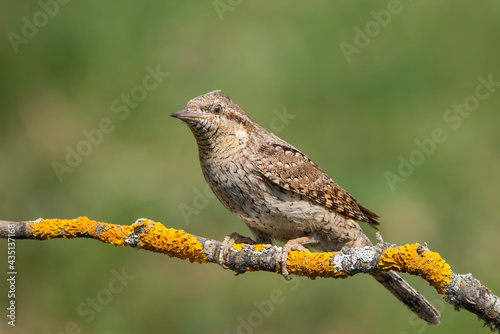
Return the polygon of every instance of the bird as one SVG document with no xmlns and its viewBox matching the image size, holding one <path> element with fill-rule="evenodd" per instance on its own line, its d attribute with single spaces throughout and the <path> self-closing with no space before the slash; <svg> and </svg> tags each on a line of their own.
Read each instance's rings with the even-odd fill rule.
<svg viewBox="0 0 500 334">
<path fill-rule="evenodd" d="M 169 115 L 186 123 L 196 139 L 200 164 L 204 178 L 215 195 L 224 206 L 247 225 L 255 240 L 234 233 L 225 237 L 222 249 L 226 250 L 236 241 L 261 244 L 271 244 L 275 241 L 284 242 L 280 259 L 283 276 L 287 279 L 286 259 L 290 250 L 305 250 L 314 249 L 325 252 L 339 251 L 346 247 L 364 247 L 373 245 L 358 223 L 363 222 L 376 229 L 379 225 L 379 216 L 362 205 L 334 181 L 316 164 L 298 149 L 266 130 L 248 116 L 242 108 L 228 97 L 220 94 L 219 89 L 189 100 L 185 108 Z M 439 324 L 439 313 L 425 298 L 394 272 L 373 272 L 370 274 L 418 316 L 431 325 Z"/>
</svg>

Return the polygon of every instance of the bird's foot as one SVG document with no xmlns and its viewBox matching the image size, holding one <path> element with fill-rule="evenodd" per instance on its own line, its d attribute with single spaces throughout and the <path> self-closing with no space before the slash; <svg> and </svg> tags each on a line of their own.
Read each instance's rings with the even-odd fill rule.
<svg viewBox="0 0 500 334">
<path fill-rule="evenodd" d="M 227 258 L 229 251 L 233 244 L 238 243 L 243 243 L 252 245 L 256 244 L 256 242 L 250 238 L 248 237 L 243 236 L 235 232 L 225 237 L 222 243 L 219 253 L 218 257 L 218 261 L 222 268 L 226 269 L 230 268 L 225 264 L 227 260 Z"/>
<path fill-rule="evenodd" d="M 281 252 L 277 260 L 277 266 L 281 266 L 282 271 L 282 275 L 287 281 L 292 279 L 288 276 L 287 263 L 287 259 L 290 252 L 294 250 L 299 251 L 308 251 L 308 249 L 303 245 L 308 244 L 313 244 L 318 242 L 314 236 L 305 236 L 307 237 L 302 237 L 294 239 L 287 241 L 283 247 Z"/>
</svg>

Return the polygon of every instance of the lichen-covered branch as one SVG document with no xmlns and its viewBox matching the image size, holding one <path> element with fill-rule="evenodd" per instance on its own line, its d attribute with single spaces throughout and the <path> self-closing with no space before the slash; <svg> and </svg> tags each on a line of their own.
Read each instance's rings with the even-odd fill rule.
<svg viewBox="0 0 500 334">
<path fill-rule="evenodd" d="M 445 295 L 445 300 L 458 309 L 464 309 L 475 314 L 493 330 L 500 331 L 500 299 L 470 274 L 464 275 L 455 274 L 440 255 L 419 244 L 399 246 L 383 242 L 371 247 L 344 249 L 340 252 L 324 253 L 316 253 L 305 251 L 292 251 L 287 258 L 288 273 L 312 278 L 323 277 L 344 278 L 360 273 L 367 273 L 377 271 L 394 271 L 412 274 L 425 279 L 440 294 Z M 147 219 L 140 219 L 131 225 L 115 225 L 91 220 L 86 217 L 80 217 L 76 219 L 40 219 L 33 221 L 18 222 L 0 221 L 0 238 L 46 240 L 56 238 L 91 238 L 117 246 L 130 246 L 200 263 L 219 263 L 219 252 L 222 245 L 220 241 L 196 236 L 183 231 L 165 227 L 161 224 Z M 277 259 L 281 251 L 280 247 L 269 245 L 234 244 L 224 261 L 224 265 L 237 273 L 243 273 L 247 271 L 267 271 L 281 273 L 281 268 Z"/>
</svg>

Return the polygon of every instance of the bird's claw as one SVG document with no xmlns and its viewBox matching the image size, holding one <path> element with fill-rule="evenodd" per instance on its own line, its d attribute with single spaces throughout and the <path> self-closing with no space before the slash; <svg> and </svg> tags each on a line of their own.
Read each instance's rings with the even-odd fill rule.
<svg viewBox="0 0 500 334">
<path fill-rule="evenodd" d="M 276 263 L 278 267 L 281 266 L 282 275 L 284 279 L 288 281 L 292 279 L 289 277 L 289 273 L 287 267 L 287 259 L 289 254 L 292 250 L 301 251 L 308 251 L 308 249 L 302 245 L 308 243 L 310 243 L 312 239 L 309 237 L 299 238 L 290 240 L 283 246 L 282 250 L 279 255 Z"/>
<path fill-rule="evenodd" d="M 218 262 L 223 269 L 231 269 L 226 265 L 229 249 L 236 243 L 242 243 L 254 245 L 256 243 L 251 238 L 243 236 L 235 232 L 225 237 L 220 248 L 218 256 Z"/>
<path fill-rule="evenodd" d="M 277 264 L 276 262 L 277 267 L 281 266 L 281 272 L 284 279 L 288 281 L 291 280 L 291 276 L 290 278 L 289 275 L 287 268 L 287 259 L 289 252 L 290 251 L 286 251 L 283 249 L 278 256 L 278 259 L 276 260 Z"/>
</svg>

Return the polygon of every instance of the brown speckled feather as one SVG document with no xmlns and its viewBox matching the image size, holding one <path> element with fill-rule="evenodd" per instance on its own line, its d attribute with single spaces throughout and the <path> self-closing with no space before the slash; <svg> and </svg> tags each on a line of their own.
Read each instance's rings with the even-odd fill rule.
<svg viewBox="0 0 500 334">
<path fill-rule="evenodd" d="M 374 228 L 380 224 L 375 220 L 379 217 L 374 213 L 362 206 L 348 193 L 337 184 L 313 162 L 306 156 L 291 146 L 286 146 L 278 144 L 270 144 L 268 145 L 261 145 L 258 150 L 259 154 L 258 168 L 266 178 L 284 188 L 304 196 L 330 209 L 332 209 L 353 219 L 365 222 Z"/>
</svg>

